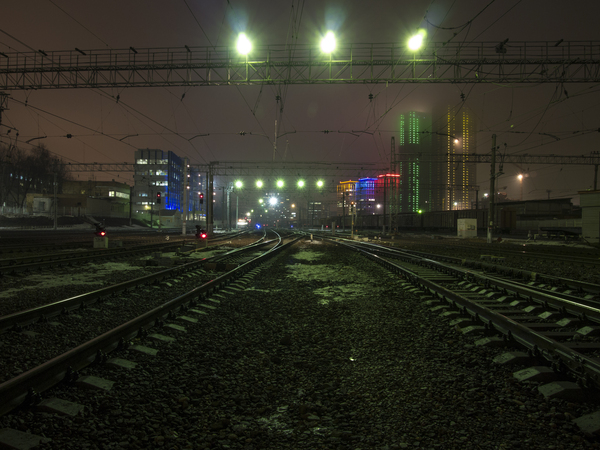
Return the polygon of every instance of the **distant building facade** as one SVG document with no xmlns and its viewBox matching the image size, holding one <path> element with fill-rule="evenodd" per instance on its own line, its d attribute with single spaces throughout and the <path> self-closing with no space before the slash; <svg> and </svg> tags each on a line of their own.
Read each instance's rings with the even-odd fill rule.
<svg viewBox="0 0 600 450">
<path fill-rule="evenodd" d="M 129 217 L 131 187 L 127 184 L 114 181 L 79 181 L 65 180 L 62 184 L 62 192 L 56 195 L 56 203 L 57 213 L 61 215 L 69 215 L 77 217 L 87 215 L 91 216 L 116 217 Z M 27 195 L 26 202 L 28 214 L 54 214 L 54 195 L 46 193 L 32 193 Z"/>
<path fill-rule="evenodd" d="M 466 106 L 462 105 L 459 109 L 448 107 L 443 121 L 439 124 L 437 136 L 443 143 L 444 151 L 448 156 L 445 166 L 445 181 L 447 192 L 443 201 L 442 210 L 470 209 L 476 198 L 475 186 L 477 182 L 476 177 L 476 164 L 469 161 L 469 155 L 476 152 L 477 148 L 476 135 L 477 128 L 474 116 Z M 455 155 L 462 156 L 460 160 L 451 158 Z"/>
<path fill-rule="evenodd" d="M 163 151 L 159 149 L 140 149 L 135 151 L 133 202 L 133 213 L 152 216 L 159 215 L 161 210 L 173 210 L 182 211 L 183 205 L 183 193 L 187 183 L 184 179 L 184 160 L 171 151 Z M 194 205 L 189 202 L 194 198 L 188 194 L 188 210 Z"/>
<path fill-rule="evenodd" d="M 399 132 L 399 139 L 396 160 L 397 167 L 391 170 L 400 176 L 397 201 L 394 197 L 394 180 L 391 180 L 391 201 L 398 204 L 397 208 L 392 207 L 391 212 L 416 212 L 420 210 L 431 211 L 439 201 L 435 186 L 440 184 L 439 163 L 436 167 L 436 155 L 434 151 L 432 132 L 432 121 L 430 113 L 412 111 L 400 115 Z"/>
<path fill-rule="evenodd" d="M 337 215 L 344 216 L 349 214 L 348 208 L 351 203 L 356 201 L 356 187 L 358 181 L 347 180 L 349 181 L 340 181 L 336 187 L 337 197 Z"/>
</svg>

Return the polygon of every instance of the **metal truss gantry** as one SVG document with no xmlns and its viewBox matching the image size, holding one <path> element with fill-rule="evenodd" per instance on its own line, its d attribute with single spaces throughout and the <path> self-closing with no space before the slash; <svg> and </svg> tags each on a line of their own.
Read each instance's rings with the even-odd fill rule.
<svg viewBox="0 0 600 450">
<path fill-rule="evenodd" d="M 240 56 L 234 48 L 224 46 L 167 48 L 79 50 L 0 53 L 0 90 L 79 88 L 191 86 L 290 84 L 356 84 L 401 83 L 585 83 L 600 81 L 600 41 L 540 42 L 429 43 L 416 53 L 399 44 L 341 44 L 332 55 L 323 54 L 317 46 L 299 45 L 292 46 L 274 45 L 258 47 L 247 57 Z"/>
<path fill-rule="evenodd" d="M 253 161 L 229 161 L 214 162 L 203 164 L 190 164 L 197 172 L 211 172 L 216 176 L 248 176 L 281 177 L 295 176 L 310 177 L 319 177 L 356 178 L 377 176 L 388 171 L 389 167 L 374 163 L 320 163 Z M 600 153 L 595 152 L 590 155 L 571 156 L 561 155 L 497 155 L 497 162 L 522 165 L 527 164 L 582 165 L 600 165 Z M 64 164 L 70 172 L 134 172 L 135 163 L 70 163 Z M 456 162 L 491 164 L 492 154 L 480 154 L 474 153 L 465 155 L 456 154 L 452 155 L 447 155 L 441 160 L 446 161 L 449 156 Z"/>
<path fill-rule="evenodd" d="M 189 164 L 195 171 L 203 173 L 211 173 L 215 176 L 235 177 L 258 176 L 266 178 L 299 176 L 305 178 L 346 177 L 350 178 L 376 176 L 389 170 L 380 164 L 370 163 L 303 163 L 299 162 L 243 161 L 215 162 L 204 164 Z M 133 172 L 136 166 L 134 163 L 118 163 L 114 164 L 94 163 L 78 164 L 66 164 L 67 169 L 72 172 Z"/>
</svg>

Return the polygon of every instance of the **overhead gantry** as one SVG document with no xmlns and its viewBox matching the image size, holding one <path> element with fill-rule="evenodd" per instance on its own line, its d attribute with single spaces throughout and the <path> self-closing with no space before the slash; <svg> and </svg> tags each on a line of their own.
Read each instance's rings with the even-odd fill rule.
<svg viewBox="0 0 600 450">
<path fill-rule="evenodd" d="M 0 53 L 0 91 L 36 89 L 133 87 L 256 85 L 293 84 L 297 85 L 316 84 L 441 83 L 582 83 L 600 82 L 600 41 L 512 42 L 442 43 L 428 42 L 415 51 L 400 43 L 377 44 L 338 44 L 329 54 L 317 45 L 273 45 L 253 47 L 251 52 L 243 54 L 233 47 L 203 47 L 135 48 L 118 49 L 11 52 Z"/>
</svg>

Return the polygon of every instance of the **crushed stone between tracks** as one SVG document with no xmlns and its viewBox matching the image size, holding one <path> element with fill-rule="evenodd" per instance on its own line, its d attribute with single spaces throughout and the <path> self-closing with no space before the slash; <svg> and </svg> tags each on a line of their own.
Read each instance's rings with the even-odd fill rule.
<svg viewBox="0 0 600 450">
<path fill-rule="evenodd" d="M 52 391 L 52 395 L 86 405 L 84 416 L 69 418 L 24 410 L 0 419 L 0 425 L 51 437 L 53 441 L 41 448 L 70 449 L 206 449 L 415 449 L 567 449 L 600 448 L 581 434 L 570 419 L 595 410 L 592 403 L 573 404 L 562 401 L 547 401 L 537 393 L 537 383 L 516 383 L 511 369 L 493 364 L 492 357 L 505 350 L 473 347 L 474 338 L 462 335 L 426 307 L 419 296 L 407 292 L 399 279 L 353 252 L 328 245 L 305 242 L 279 257 L 255 277 L 250 288 L 227 298 L 183 334 L 164 328 L 160 332 L 176 338 L 175 343 L 158 345 L 145 340 L 138 342 L 160 350 L 154 358 L 129 350 L 117 355 L 140 363 L 130 371 L 117 371 L 104 367 L 91 367 L 81 372 L 117 381 L 111 392 L 85 391 L 62 385 Z"/>
</svg>

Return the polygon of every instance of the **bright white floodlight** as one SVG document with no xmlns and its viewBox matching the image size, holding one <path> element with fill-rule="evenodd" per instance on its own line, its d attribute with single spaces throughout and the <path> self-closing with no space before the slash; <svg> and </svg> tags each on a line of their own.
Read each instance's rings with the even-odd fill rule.
<svg viewBox="0 0 600 450">
<path fill-rule="evenodd" d="M 336 42 L 335 37 L 332 31 L 328 31 L 321 41 L 321 50 L 325 53 L 332 53 L 336 46 Z"/>
<path fill-rule="evenodd" d="M 252 48 L 252 44 L 244 33 L 240 33 L 238 37 L 237 44 L 237 48 L 238 52 L 242 55 L 246 55 L 250 52 Z"/>
<path fill-rule="evenodd" d="M 422 45 L 425 37 L 425 30 L 421 29 L 418 33 L 413 36 L 409 39 L 408 44 L 409 49 L 413 51 L 417 51 Z"/>
<path fill-rule="evenodd" d="M 278 201 L 276 197 L 271 197 L 269 200 L 269 204 L 273 206 L 277 204 Z"/>
</svg>

